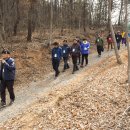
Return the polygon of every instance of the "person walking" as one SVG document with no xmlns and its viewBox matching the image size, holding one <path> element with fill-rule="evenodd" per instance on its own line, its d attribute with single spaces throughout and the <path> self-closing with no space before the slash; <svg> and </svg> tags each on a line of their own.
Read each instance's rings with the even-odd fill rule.
<svg viewBox="0 0 130 130">
<path fill-rule="evenodd" d="M 115 33 L 116 43 L 117 41 L 117 47 L 119 51 L 120 49 L 120 45 L 122 38 L 120 31 L 118 31 L 116 35 Z"/>
<path fill-rule="evenodd" d="M 64 63 L 63 73 L 64 71 L 65 73 L 65 70 L 70 68 L 68 63 L 70 52 L 70 48 L 67 42 L 67 40 L 64 40 L 63 42 L 62 51 L 62 55 Z"/>
<path fill-rule="evenodd" d="M 125 38 L 126 33 L 123 31 L 121 35 L 122 37 L 122 46 L 124 43 L 126 47 L 127 46 L 126 41 L 126 36 Z"/>
<path fill-rule="evenodd" d="M 1 106 L 6 106 L 6 89 L 7 87 L 10 97 L 10 101 L 9 105 L 13 104 L 15 99 L 14 89 L 13 86 L 14 88 L 15 73 L 16 69 L 14 60 L 15 59 L 11 58 L 10 51 L 5 49 L 2 52 L 2 58 L 0 59 L 1 61 L 0 73 L 1 83 Z"/>
<path fill-rule="evenodd" d="M 111 33 L 109 33 L 109 35 L 107 37 L 108 48 L 108 52 L 110 47 L 111 45 L 111 51 L 113 48 L 113 41 Z"/>
<path fill-rule="evenodd" d="M 73 65 L 73 70 L 72 74 L 76 73 L 74 72 L 78 70 L 79 70 L 77 63 L 77 61 L 79 56 L 80 50 L 80 46 L 75 38 L 73 44 L 71 47 L 71 53 Z"/>
<path fill-rule="evenodd" d="M 59 48 L 59 43 L 57 42 L 55 42 L 53 43 L 54 47 L 52 50 L 52 65 L 55 72 L 55 77 L 59 77 L 58 76 L 60 72 L 59 69 L 60 61 L 62 57 L 62 50 L 60 46 Z"/>
<path fill-rule="evenodd" d="M 78 65 L 80 65 L 81 61 L 81 52 L 79 52 L 78 59 L 77 63 L 78 61 Z M 79 47 L 82 43 L 82 40 L 78 37 L 77 39 L 76 37 L 77 43 L 78 41 Z"/>
<path fill-rule="evenodd" d="M 99 34 L 98 33 L 98 37 L 97 37 L 95 42 L 97 46 L 97 48 L 98 56 L 101 57 L 101 52 L 105 51 L 104 50 L 104 42 L 102 38 L 101 38 Z"/>
<path fill-rule="evenodd" d="M 81 67 L 83 67 L 84 62 L 84 58 L 86 61 L 86 65 L 88 65 L 88 57 L 89 53 L 90 43 L 85 39 L 83 39 L 83 41 L 80 46 L 81 49 L 82 59 Z"/>
</svg>

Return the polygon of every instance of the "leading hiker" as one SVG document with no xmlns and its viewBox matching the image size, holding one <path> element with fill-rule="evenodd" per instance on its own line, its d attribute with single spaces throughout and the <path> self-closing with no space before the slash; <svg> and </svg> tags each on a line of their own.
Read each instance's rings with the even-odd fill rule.
<svg viewBox="0 0 130 130">
<path fill-rule="evenodd" d="M 15 59 L 11 58 L 10 52 L 9 50 L 5 50 L 5 48 L 2 52 L 1 65 L 0 71 L 1 85 L 2 83 L 1 90 L 1 106 L 6 106 L 6 89 L 7 87 L 10 97 L 10 101 L 9 105 L 10 105 L 14 102 L 15 98 L 14 90 L 13 86 L 14 88 L 15 73 L 16 69 L 14 60 Z"/>
</svg>

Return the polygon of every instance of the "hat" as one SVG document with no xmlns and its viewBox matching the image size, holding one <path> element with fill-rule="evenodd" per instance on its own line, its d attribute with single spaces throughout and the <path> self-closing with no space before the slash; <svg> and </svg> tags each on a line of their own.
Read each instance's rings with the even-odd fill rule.
<svg viewBox="0 0 130 130">
<path fill-rule="evenodd" d="M 2 54 L 10 54 L 10 51 L 9 50 L 5 50 L 5 48 L 2 52 Z"/>
</svg>

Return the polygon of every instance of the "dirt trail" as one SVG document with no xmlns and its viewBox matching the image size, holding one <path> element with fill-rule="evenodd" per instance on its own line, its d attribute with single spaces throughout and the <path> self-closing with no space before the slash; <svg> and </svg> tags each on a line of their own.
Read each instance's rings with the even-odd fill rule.
<svg viewBox="0 0 130 130">
<path fill-rule="evenodd" d="M 108 51 L 110 52 L 105 51 L 102 56 L 101 58 L 97 57 L 97 54 L 91 54 L 89 57 L 89 64 L 88 66 L 84 68 L 79 70 L 76 74 L 72 75 L 71 72 L 73 71 L 68 71 L 64 73 L 61 73 L 61 74 L 58 78 L 54 80 L 54 76 L 53 73 L 48 74 L 42 81 L 34 82 L 30 83 L 29 86 L 23 87 L 25 88 L 17 93 L 16 94 L 16 99 L 15 103 L 11 106 L 6 108 L 1 111 L 0 112 L 0 122 L 1 124 L 10 119 L 27 110 L 31 104 L 35 103 L 41 96 L 42 95 L 47 93 L 53 89 L 56 88 L 66 85 L 70 83 L 75 83 L 75 80 L 80 80 L 77 82 L 80 82 L 84 77 L 82 76 L 84 72 L 88 71 L 89 68 L 112 56 L 113 54 L 114 56 L 114 50 L 112 51 Z"/>
</svg>

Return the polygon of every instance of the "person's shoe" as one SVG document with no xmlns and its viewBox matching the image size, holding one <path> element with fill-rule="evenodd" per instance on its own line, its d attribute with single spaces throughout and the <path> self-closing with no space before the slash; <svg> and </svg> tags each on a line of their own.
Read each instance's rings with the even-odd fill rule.
<svg viewBox="0 0 130 130">
<path fill-rule="evenodd" d="M 60 73 L 60 71 L 57 71 L 59 72 L 55 74 L 55 77 L 58 77 Z"/>
<path fill-rule="evenodd" d="M 76 73 L 74 72 L 73 70 L 72 74 Z"/>
<path fill-rule="evenodd" d="M 68 65 L 67 69 L 71 68 L 69 67 Z"/>
<path fill-rule="evenodd" d="M 14 102 L 14 100 L 11 100 L 9 104 L 10 105 L 12 105 Z"/>
<path fill-rule="evenodd" d="M 65 72 L 65 69 L 63 69 L 62 72 Z"/>
<path fill-rule="evenodd" d="M 79 66 L 82 68 L 83 68 L 83 65 Z"/>
<path fill-rule="evenodd" d="M 5 102 L 1 102 L 1 107 L 5 107 L 6 105 L 6 103 Z"/>
<path fill-rule="evenodd" d="M 101 55 L 98 55 L 98 57 L 101 57 Z"/>
</svg>

